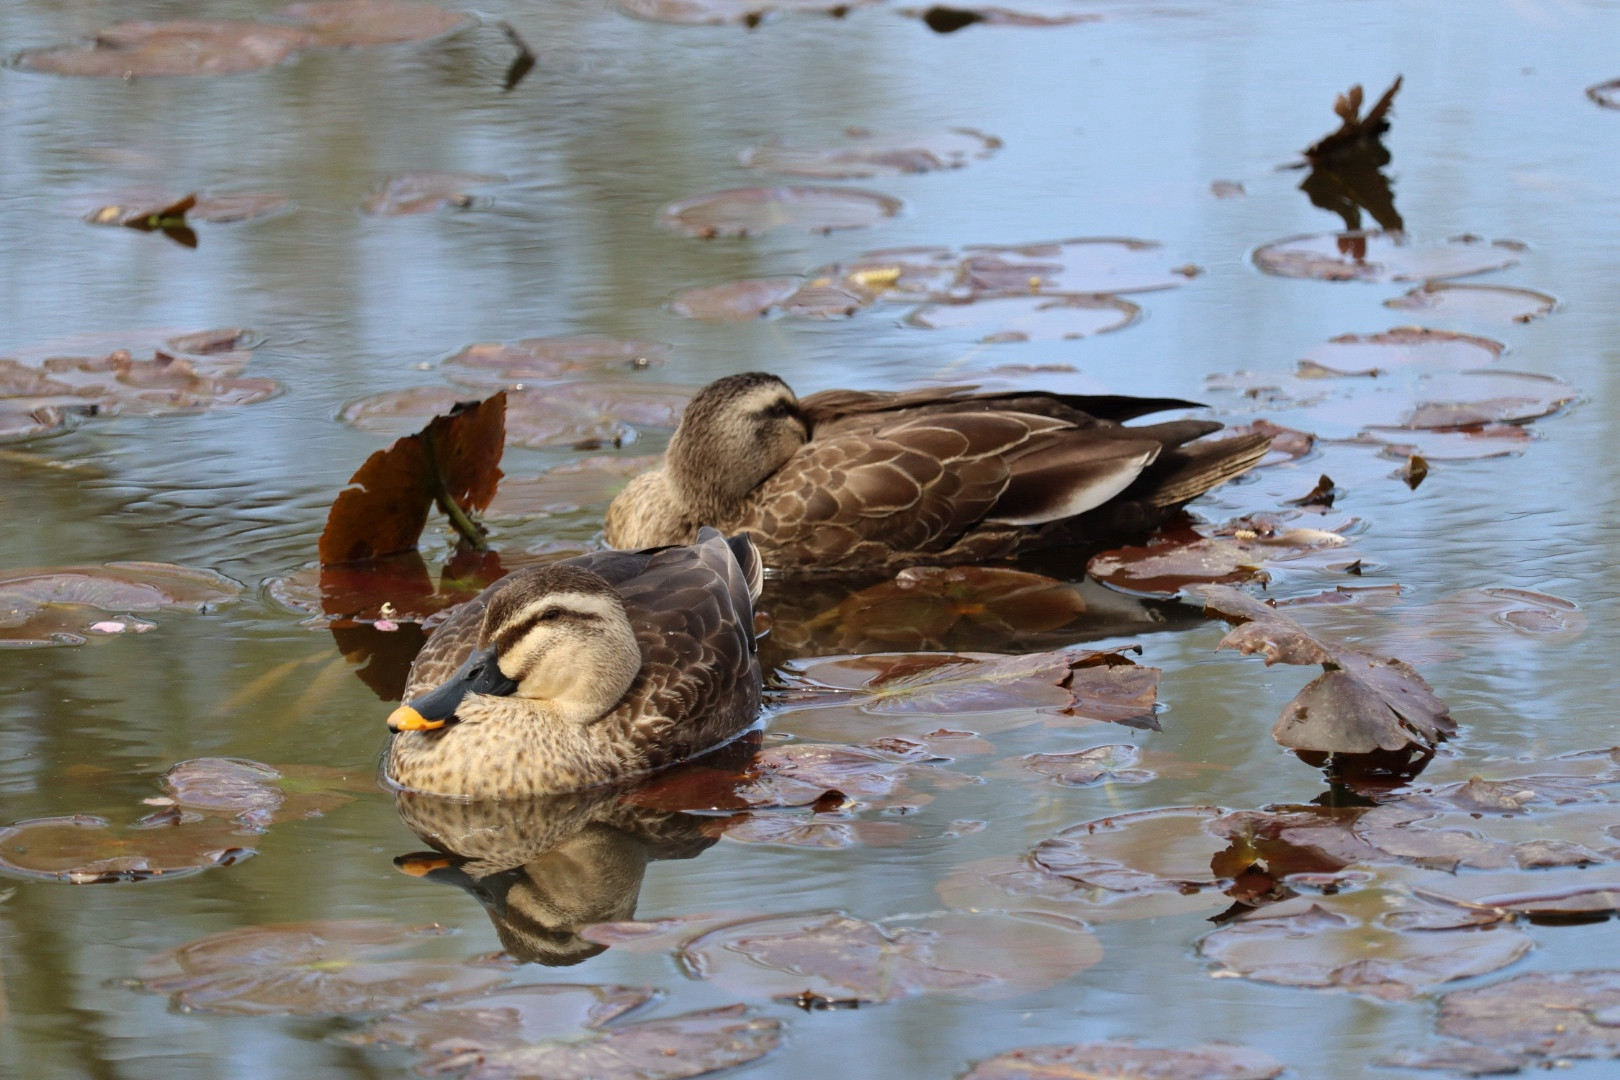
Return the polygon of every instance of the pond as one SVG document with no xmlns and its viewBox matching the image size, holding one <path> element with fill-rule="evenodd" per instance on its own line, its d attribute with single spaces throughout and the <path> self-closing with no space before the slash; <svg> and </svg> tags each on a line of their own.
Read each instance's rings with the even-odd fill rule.
<svg viewBox="0 0 1620 1080">
<path fill-rule="evenodd" d="M 0 445 L 0 569 L 147 561 L 193 568 L 182 604 L 64 609 L 54 645 L 0 650 L 0 824 L 85 815 L 53 834 L 7 829 L 0 850 L 89 848 L 101 817 L 142 857 L 184 830 L 172 768 L 201 758 L 255 761 L 224 778 L 262 803 L 245 821 L 213 814 L 201 869 L 104 884 L 0 876 L 0 1072 L 34 1077 L 403 1076 L 425 1059 L 402 1044 L 440 1039 L 439 1068 L 523 1076 L 452 1013 L 437 1036 L 370 1024 L 408 1001 L 508 985 L 647 989 L 535 991 L 530 1039 L 564 1036 L 600 1056 L 577 1075 L 676 1076 L 731 1065 L 747 1077 L 1068 1075 L 1020 1049 L 1112 1042 L 1185 1050 L 1225 1042 L 1264 1058 L 1212 1051 L 1164 1075 L 1358 1077 L 1404 1053 L 1537 1054 L 1521 1015 L 1468 1027 L 1464 994 L 1508 983 L 1508 999 L 1536 1000 L 1537 977 L 1620 967 L 1605 901 L 1583 919 L 1516 918 L 1503 897 L 1618 888 L 1612 659 L 1619 644 L 1612 368 L 1620 358 L 1620 93 L 1586 90 L 1619 78 L 1620 4 L 1038 0 L 1009 7 L 1054 23 L 990 19 L 944 33 L 896 2 L 686 26 L 658 16 L 741 4 L 490 3 L 428 41 L 338 46 L 304 41 L 278 64 L 204 77 L 86 77 L 0 67 L 0 357 L 180 354 L 204 374 L 179 410 L 129 389 L 177 373 L 138 366 L 97 413 L 45 412 L 64 428 Z M 1284 599 L 1364 586 L 1351 603 L 1287 608 L 1312 634 L 1413 665 L 1458 727 L 1408 788 L 1339 786 L 1272 739 L 1272 724 L 1317 671 L 1216 650 L 1228 628 L 1192 596 L 1151 600 L 1086 580 L 1086 552 L 1050 552 L 1023 567 L 1073 584 L 1075 618 L 1003 629 L 966 599 L 963 624 L 918 641 L 849 624 L 838 585 L 801 595 L 772 583 L 774 684 L 866 678 L 814 657 L 885 650 L 1116 653 L 1159 671 L 1155 712 L 1068 703 L 1051 672 L 999 698 L 993 677 L 921 704 L 782 692 L 760 739 L 779 763 L 842 754 L 836 797 L 787 810 L 671 816 L 703 800 L 686 787 L 638 798 L 587 848 L 487 880 L 429 853 L 374 776 L 413 623 L 377 659 L 298 604 L 331 503 L 366 457 L 430 416 L 346 424 L 345 410 L 378 394 L 435 386 L 438 400 L 477 397 L 447 361 L 471 345 L 580 334 L 634 340 L 646 364 L 542 375 L 539 392 L 569 423 L 505 451 L 507 477 L 660 452 L 684 396 L 723 373 L 770 369 L 801 391 L 956 383 L 1193 398 L 1230 426 L 1266 419 L 1322 437 L 1308 456 L 1278 462 L 1191 505 L 1204 531 L 1245 514 L 1290 512 L 1322 550 L 1285 550 L 1247 591 Z M 270 19 L 270 2 L 17 3 L 0 9 L 0 39 L 19 51 L 74 42 L 125 19 Z M 511 562 L 594 545 L 606 486 L 492 511 L 492 543 Z M 1289 167 L 1338 124 L 1333 99 L 1360 83 L 1370 105 L 1400 75 L 1386 153 L 1352 179 Z M 957 270 L 972 251 L 1083 238 L 1152 242 L 977 253 L 998 302 L 928 304 L 903 292 L 909 261 Z M 525 943 L 497 918 L 517 900 L 569 921 L 682 920 L 550 942 L 553 966 L 488 958 Z M 1384 430 L 1396 450 L 1342 439 L 1463 402 L 1512 423 L 1476 433 Z M 1608 1076 L 1620 1047 L 1600 1022 L 1572 1021 L 1581 1037 L 1541 1046 L 1572 1077 Z M 833 188 L 746 202 L 752 233 L 733 237 L 704 194 L 761 187 Z M 813 148 L 875 144 L 878 175 L 830 179 Z M 699 318 L 711 287 L 761 279 L 739 318 Z M 1272 244 L 1395 221 L 1406 236 Z M 1558 1001 L 1571 1019 L 1615 1008 L 1613 991 Z M 423 549 L 436 570 L 453 542 L 436 518 Z M 174 207 L 191 195 L 283 197 L 219 206 Z M 441 821 L 425 829 L 523 829 L 523 822 Z M 1356 254 L 1405 269 L 1357 280 Z M 1374 337 L 1413 324 L 1469 337 Z M 1332 505 L 1295 508 L 1328 474 Z M 223 956 L 232 990 L 197 973 Z"/>
</svg>

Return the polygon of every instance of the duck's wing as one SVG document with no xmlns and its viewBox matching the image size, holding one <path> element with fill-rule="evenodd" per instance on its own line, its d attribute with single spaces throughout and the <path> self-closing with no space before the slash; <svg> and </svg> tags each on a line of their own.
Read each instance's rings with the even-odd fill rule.
<svg viewBox="0 0 1620 1080">
<path fill-rule="evenodd" d="M 632 725 L 631 737 L 652 754 L 651 768 L 684 757 L 733 736 L 753 722 L 759 707 L 760 679 L 754 630 L 753 591 L 759 579 L 759 563 L 749 542 L 730 543 L 715 529 L 704 528 L 696 544 L 652 552 L 638 574 L 616 581 L 604 574 L 620 592 L 643 653 L 642 670 L 617 713 Z M 750 557 L 740 564 L 735 549 L 739 548 Z"/>
<path fill-rule="evenodd" d="M 761 541 L 772 564 L 790 568 L 835 569 L 920 557 L 944 551 L 981 525 L 1005 533 L 1009 543 L 1020 527 L 1075 515 L 1104 503 L 1129 485 L 1160 452 L 1161 441 L 1114 425 L 1082 430 L 1063 420 L 1031 414 L 975 409 L 909 415 L 869 432 L 859 431 L 812 440 L 758 490 L 739 526 Z"/>
<path fill-rule="evenodd" d="M 1014 391 L 978 394 L 974 385 L 956 385 L 895 392 L 832 390 L 815 393 L 801 400 L 800 407 L 817 438 L 864 430 L 868 432 L 902 417 L 978 411 L 1012 412 L 1063 420 L 1080 428 L 1119 423 L 1169 409 L 1202 408 L 1200 403 L 1174 398 L 1152 398 L 1123 395 L 1075 395 L 1044 392 Z"/>
</svg>

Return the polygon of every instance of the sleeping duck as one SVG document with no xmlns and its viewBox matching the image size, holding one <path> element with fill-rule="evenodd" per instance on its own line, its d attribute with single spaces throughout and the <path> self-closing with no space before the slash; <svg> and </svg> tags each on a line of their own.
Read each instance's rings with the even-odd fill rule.
<svg viewBox="0 0 1620 1080">
<path fill-rule="evenodd" d="M 388 780 L 406 790 L 478 798 L 514 798 L 578 790 L 658 769 L 729 740 L 756 721 L 762 682 L 755 646 L 753 607 L 761 583 L 761 565 L 752 543 L 704 527 L 689 546 L 637 552 L 598 552 L 510 574 L 460 607 L 433 633 L 411 667 L 403 704 L 387 720 L 394 733 L 383 766 Z"/>
<path fill-rule="evenodd" d="M 936 564 L 1002 559 L 1039 547 L 1100 541 L 1153 528 L 1167 511 L 1252 468 L 1268 450 L 1269 438 L 1258 434 L 1195 442 L 1223 427 L 1215 421 L 1181 420 L 1127 428 L 1124 421 L 1162 410 L 1197 406 L 1178 399 L 1064 395 L 1041 392 L 974 394 L 969 386 L 893 393 L 831 390 L 799 399 L 781 379 L 761 372 L 722 377 L 694 396 L 669 444 L 662 467 L 638 476 L 612 501 L 603 537 L 614 548 L 690 543 L 704 524 L 752 537 L 769 567 L 785 570 L 884 569 L 921 561 Z"/>
</svg>

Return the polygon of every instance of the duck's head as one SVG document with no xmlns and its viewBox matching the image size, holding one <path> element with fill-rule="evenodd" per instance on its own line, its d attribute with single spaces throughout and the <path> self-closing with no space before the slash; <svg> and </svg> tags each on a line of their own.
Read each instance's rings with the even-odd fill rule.
<svg viewBox="0 0 1620 1080">
<path fill-rule="evenodd" d="M 641 654 L 619 593 L 600 576 L 577 566 L 551 565 L 516 574 L 489 599 L 476 646 L 459 669 L 445 684 L 401 706 L 388 719 L 393 731 L 432 730 L 456 721 L 478 720 L 493 714 L 524 713 L 536 719 L 583 725 L 599 719 L 617 704 L 640 671 Z"/>
<path fill-rule="evenodd" d="M 701 390 L 687 407 L 667 451 L 670 478 L 694 506 L 705 509 L 731 509 L 781 466 L 809 439 L 809 426 L 795 394 L 778 376 L 756 372 L 723 377 Z"/>
</svg>

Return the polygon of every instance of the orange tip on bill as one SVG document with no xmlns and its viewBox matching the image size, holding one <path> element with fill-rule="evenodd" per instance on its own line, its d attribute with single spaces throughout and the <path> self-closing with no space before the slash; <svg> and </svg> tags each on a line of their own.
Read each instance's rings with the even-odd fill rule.
<svg viewBox="0 0 1620 1080">
<path fill-rule="evenodd" d="M 416 731 L 437 729 L 446 725 L 444 720 L 427 720 L 415 709 L 407 705 L 402 705 L 391 714 L 386 722 L 391 731 Z"/>
</svg>

